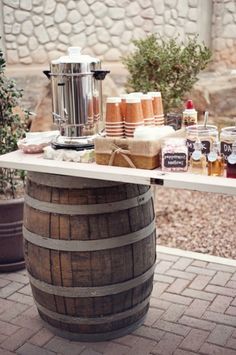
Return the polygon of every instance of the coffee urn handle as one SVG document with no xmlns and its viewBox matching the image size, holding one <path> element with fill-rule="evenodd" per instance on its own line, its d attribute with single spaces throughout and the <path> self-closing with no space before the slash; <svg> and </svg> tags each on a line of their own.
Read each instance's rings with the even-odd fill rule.
<svg viewBox="0 0 236 355">
<path fill-rule="evenodd" d="M 95 79 L 98 80 L 104 80 L 107 74 L 111 72 L 109 70 L 97 69 L 95 70 L 91 70 L 91 72 L 92 72 Z"/>
<path fill-rule="evenodd" d="M 51 74 L 50 70 L 43 70 L 43 72 L 48 79 L 51 79 Z"/>
</svg>

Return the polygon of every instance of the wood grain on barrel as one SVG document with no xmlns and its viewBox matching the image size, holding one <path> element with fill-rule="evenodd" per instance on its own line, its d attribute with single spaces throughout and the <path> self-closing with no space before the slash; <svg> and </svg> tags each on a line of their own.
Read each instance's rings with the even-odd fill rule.
<svg viewBox="0 0 236 355">
<path fill-rule="evenodd" d="M 151 224 L 155 218 L 152 198 L 140 205 L 111 213 L 99 213 L 99 204 L 114 203 L 143 195 L 149 188 L 148 186 L 131 184 L 119 184 L 112 186 L 102 186 L 91 188 L 81 188 L 78 180 L 78 188 L 70 188 L 70 180 L 68 176 L 68 188 L 59 188 L 42 185 L 38 181 L 34 182 L 34 175 L 32 172 L 26 186 L 26 194 L 39 201 L 67 205 L 85 205 L 97 204 L 97 213 L 90 215 L 68 215 L 42 211 L 25 204 L 24 227 L 29 231 L 46 238 L 65 240 L 75 240 L 82 241 L 96 240 L 99 246 L 99 240 L 112 238 L 138 231 Z M 137 242 L 123 246 L 104 250 L 82 251 L 75 251 L 71 252 L 52 250 L 35 245 L 25 240 L 25 252 L 27 269 L 34 278 L 43 281 L 47 284 L 68 287 L 91 287 L 104 286 L 121 283 L 135 278 L 145 273 L 155 263 L 155 230 L 143 239 Z M 31 284 L 34 296 L 38 304 L 53 312 L 74 317 L 93 318 L 114 315 L 114 320 L 101 324 L 70 324 L 53 319 L 40 311 L 41 318 L 53 326 L 69 332 L 90 334 L 111 331 L 126 327 L 143 317 L 147 311 L 148 305 L 134 314 L 123 319 L 115 320 L 115 315 L 133 308 L 146 299 L 151 294 L 153 274 L 149 279 L 134 287 L 122 292 L 98 297 L 66 297 L 53 295 L 43 291 Z"/>
</svg>

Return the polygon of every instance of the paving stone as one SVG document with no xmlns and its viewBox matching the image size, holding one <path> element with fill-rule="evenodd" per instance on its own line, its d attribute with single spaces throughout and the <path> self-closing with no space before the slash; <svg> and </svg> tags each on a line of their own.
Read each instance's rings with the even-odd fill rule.
<svg viewBox="0 0 236 355">
<path fill-rule="evenodd" d="M 17 349 L 21 346 L 34 334 L 35 334 L 35 330 L 33 329 L 20 328 L 17 332 L 14 333 L 14 337 L 10 337 L 5 340 L 1 345 L 1 347 L 8 350 L 13 351 Z"/>
<path fill-rule="evenodd" d="M 236 290 L 234 289 L 218 286 L 212 285 L 208 285 L 205 289 L 205 291 L 215 293 L 213 294 L 218 294 L 226 296 L 230 296 L 235 297 L 236 295 Z"/>
<path fill-rule="evenodd" d="M 232 348 L 236 350 L 236 339 L 234 338 L 229 338 L 228 342 L 226 344 L 227 347 Z"/>
<path fill-rule="evenodd" d="M 217 295 L 217 296 L 214 300 L 212 304 L 210 305 L 209 310 L 221 313 L 224 313 L 231 303 L 233 299 L 232 297 L 229 297 L 221 295 Z"/>
<path fill-rule="evenodd" d="M 159 282 L 155 282 L 153 286 L 152 295 L 152 297 L 156 297 L 156 298 L 160 296 L 167 288 L 170 285 L 168 284 L 167 284 Z"/>
<path fill-rule="evenodd" d="M 148 339 L 140 338 L 139 338 L 137 342 L 132 347 L 127 354 L 128 355 L 149 355 L 149 353 L 153 351 L 153 349 L 157 344 L 157 342 Z"/>
<path fill-rule="evenodd" d="M 13 293 L 23 287 L 23 284 L 16 282 L 12 282 L 10 283 L 4 287 L 0 289 L 0 298 L 8 298 L 10 295 L 15 294 Z"/>
<path fill-rule="evenodd" d="M 6 322 L 0 321 L 0 334 L 7 335 L 7 336 L 11 335 L 16 332 L 16 331 L 20 329 L 18 326 L 11 324 L 10 324 Z"/>
<path fill-rule="evenodd" d="M 191 264 L 192 264 L 193 260 L 194 259 L 186 258 L 180 258 L 172 267 L 173 269 L 184 270 Z"/>
<path fill-rule="evenodd" d="M 1 349 L 0 347 L 0 355 L 13 355 L 16 353 L 14 352 L 15 353 L 5 350 L 6 349 Z"/>
<path fill-rule="evenodd" d="M 15 293 L 8 297 L 9 300 L 16 301 L 24 304 L 33 305 L 34 303 L 33 298 L 30 296 L 22 294 L 18 292 Z"/>
<path fill-rule="evenodd" d="M 200 349 L 200 353 L 202 354 L 211 355 L 235 355 L 235 350 L 223 348 L 219 346 L 207 343 L 204 343 Z"/>
<path fill-rule="evenodd" d="M 203 300 L 195 299 L 191 304 L 185 311 L 185 314 L 191 317 L 201 318 L 201 317 L 206 310 L 210 304 L 210 302 Z"/>
<path fill-rule="evenodd" d="M 55 335 L 48 330 L 49 329 L 43 328 L 42 328 L 32 337 L 27 341 L 35 345 L 43 347 L 41 346 L 43 346 Z"/>
<path fill-rule="evenodd" d="M 207 285 L 211 279 L 211 276 L 202 275 L 198 275 L 192 282 L 189 286 L 189 288 L 192 288 L 198 290 L 203 290 Z"/>
<path fill-rule="evenodd" d="M 189 282 L 189 280 L 181 279 L 177 278 L 179 279 L 177 279 L 168 287 L 167 292 L 179 294 L 180 293 L 188 286 Z"/>
<path fill-rule="evenodd" d="M 15 325 L 20 326 L 25 328 L 34 329 L 35 331 L 36 332 L 42 328 L 43 326 L 43 324 L 39 316 L 33 318 L 29 318 L 24 315 L 21 315 L 11 320 L 11 324 L 12 323 Z"/>
<path fill-rule="evenodd" d="M 20 347 L 17 351 L 17 354 L 24 355 L 55 355 L 55 352 L 50 351 L 45 349 L 43 349 L 35 345 L 27 343 L 24 344 L 24 345 Z"/>
<path fill-rule="evenodd" d="M 151 298 L 150 301 L 150 306 L 156 308 L 160 309 L 164 309 L 165 310 L 169 308 L 169 306 L 173 303 L 164 300 L 153 298 Z"/>
<path fill-rule="evenodd" d="M 15 302 L 13 307 L 13 303 L 12 302 L 12 307 L 6 309 L 6 311 L 0 314 L 0 319 L 3 321 L 9 321 L 14 318 L 16 317 L 23 312 L 28 309 L 29 306 L 21 303 L 17 303 Z"/>
<path fill-rule="evenodd" d="M 205 268 L 206 267 L 208 263 L 204 261 L 198 260 L 194 260 L 192 264 L 192 266 L 200 267 L 201 268 Z"/>
<path fill-rule="evenodd" d="M 155 269 L 156 274 L 157 273 L 161 273 L 160 274 L 164 273 L 168 270 L 170 269 L 173 264 L 172 262 L 163 260 L 164 261 L 160 261 L 157 265 Z"/>
<path fill-rule="evenodd" d="M 233 316 L 236 316 L 236 307 L 231 306 L 231 307 L 228 308 L 225 313 Z"/>
<path fill-rule="evenodd" d="M 231 278 L 231 280 L 236 281 L 236 271 Z"/>
<path fill-rule="evenodd" d="M 218 271 L 211 281 L 210 280 L 210 284 L 212 284 L 221 286 L 225 286 L 225 285 L 230 278 L 231 278 L 232 274 L 231 273 L 221 272 L 223 271 Z"/>
<path fill-rule="evenodd" d="M 149 339 L 153 340 L 158 341 L 162 338 L 165 333 L 161 330 L 155 328 L 145 327 L 147 326 L 142 326 L 133 332 L 133 334 Z"/>
<path fill-rule="evenodd" d="M 79 354 L 84 355 L 98 355 L 102 354 L 102 353 L 95 351 L 92 349 L 88 348 L 86 349 Z"/>
<path fill-rule="evenodd" d="M 32 291 L 30 285 L 26 285 L 26 286 L 20 289 L 19 292 L 20 293 L 27 295 L 32 296 Z"/>
<path fill-rule="evenodd" d="M 113 340 L 113 342 L 124 345 L 126 345 L 131 347 L 135 345 L 139 339 L 139 337 L 132 334 L 129 334 L 127 335 Z M 146 327 L 144 327 L 148 329 L 150 328 Z"/>
<path fill-rule="evenodd" d="M 236 281 L 234 281 L 230 280 L 225 286 L 231 288 L 235 288 L 236 290 Z"/>
<path fill-rule="evenodd" d="M 236 327 L 236 317 L 219 313 L 214 312 L 210 311 L 206 311 L 203 316 L 203 320 L 204 319 L 218 323 L 229 325 Z"/>
<path fill-rule="evenodd" d="M 236 269 L 235 267 L 233 267 L 225 265 L 214 263 L 209 263 L 207 266 L 208 269 L 217 270 L 231 273 L 235 273 Z"/>
<path fill-rule="evenodd" d="M 180 345 L 180 347 L 185 349 L 188 350 L 194 351 L 198 351 L 201 346 L 209 335 L 209 332 L 202 330 L 196 329 L 192 329 L 187 336 L 182 342 Z"/>
<path fill-rule="evenodd" d="M 144 325 L 148 326 L 152 326 L 161 316 L 164 312 L 164 310 L 162 310 L 155 308 L 150 307 L 144 322 Z"/>
<path fill-rule="evenodd" d="M 169 284 L 173 282 L 174 282 L 175 278 L 169 276 L 163 275 L 157 274 L 159 273 L 154 273 L 154 281 L 162 282 L 165 283 L 169 283 Z"/>
<path fill-rule="evenodd" d="M 182 293 L 183 296 L 187 296 L 191 297 L 195 299 L 196 298 L 208 301 L 213 301 L 216 296 L 217 295 L 208 292 L 202 291 L 191 289 L 185 289 Z"/>
<path fill-rule="evenodd" d="M 174 303 L 186 305 L 189 305 L 193 300 L 192 298 L 174 294 L 165 292 L 160 297 L 160 298 L 171 302 Z"/>
<path fill-rule="evenodd" d="M 172 304 L 168 309 L 162 316 L 161 318 L 167 321 L 173 322 L 177 322 L 178 320 L 183 314 L 186 308 L 186 306 L 177 304 Z"/>
<path fill-rule="evenodd" d="M 163 354 L 167 355 L 171 355 L 176 349 L 183 339 L 183 337 L 175 334 L 171 334 L 167 333 L 165 335 L 160 341 L 157 345 L 152 351 L 152 354 L 158 354 L 163 355 Z"/>
<path fill-rule="evenodd" d="M 130 347 L 123 345 L 115 343 L 109 342 L 106 348 L 106 349 L 103 354 L 106 355 L 124 355 L 129 354 L 130 348 Z"/>
<path fill-rule="evenodd" d="M 82 343 L 74 342 L 70 341 L 66 339 L 55 336 L 44 346 L 47 349 L 58 353 L 68 355 L 68 354 L 73 355 L 77 355 L 85 349 L 85 345 L 82 345 Z"/>
<path fill-rule="evenodd" d="M 231 335 L 233 333 L 234 329 L 235 328 L 223 325 L 216 325 L 216 326 L 211 333 L 207 339 L 207 342 L 214 343 L 214 344 L 224 346 Z"/>
<path fill-rule="evenodd" d="M 13 307 L 14 307 L 15 303 L 15 302 L 10 301 L 6 299 L 0 298 L 0 314 Z"/>
<path fill-rule="evenodd" d="M 179 319 L 179 323 L 188 326 L 204 330 L 212 330 L 215 328 L 216 324 L 212 322 L 200 319 L 192 318 L 194 317 L 189 317 L 184 315 L 184 316 Z"/>
<path fill-rule="evenodd" d="M 206 268 L 202 268 L 193 266 L 189 266 L 186 270 L 186 272 L 195 273 L 199 275 L 205 275 L 212 276 L 216 274 L 216 271 L 215 270 L 211 270 Z"/>
<path fill-rule="evenodd" d="M 8 280 L 13 281 L 24 284 L 29 284 L 29 279 L 27 275 L 24 275 L 18 272 L 14 273 L 9 273 L 1 275 L 1 278 Z"/>
<path fill-rule="evenodd" d="M 175 262 L 180 259 L 179 258 L 178 256 L 162 253 L 159 253 L 157 250 L 157 260 L 163 260 Z"/>
<path fill-rule="evenodd" d="M 164 274 L 171 276 L 179 278 L 181 278 L 189 280 L 193 280 L 196 276 L 196 274 L 184 271 L 171 269 L 169 270 Z"/>
<path fill-rule="evenodd" d="M 4 287 L 10 283 L 10 282 L 11 281 L 7 280 L 0 278 L 0 288 Z"/>
<path fill-rule="evenodd" d="M 162 320 L 158 320 L 153 326 L 164 331 L 170 332 L 179 335 L 186 336 L 189 332 L 191 328 L 181 324 L 177 324 L 170 322 Z"/>
<path fill-rule="evenodd" d="M 7 340 L 7 336 L 2 334 L 0 334 L 0 345 L 6 338 Z"/>
</svg>

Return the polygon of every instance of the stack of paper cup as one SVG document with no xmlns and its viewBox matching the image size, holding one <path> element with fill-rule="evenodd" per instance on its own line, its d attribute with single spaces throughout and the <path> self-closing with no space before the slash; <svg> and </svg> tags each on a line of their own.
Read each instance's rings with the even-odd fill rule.
<svg viewBox="0 0 236 355">
<path fill-rule="evenodd" d="M 150 126 L 154 125 L 154 116 L 152 100 L 152 96 L 147 94 L 143 94 L 141 97 L 142 111 L 143 111 L 144 123 L 145 126 Z"/>
<path fill-rule="evenodd" d="M 126 100 L 128 96 L 129 98 L 129 94 L 122 94 L 120 95 L 121 101 L 120 105 L 121 109 L 121 112 L 123 120 L 125 120 L 126 106 Z"/>
<path fill-rule="evenodd" d="M 128 137 L 133 137 L 135 128 L 140 126 L 144 124 L 142 107 L 140 98 L 136 96 L 132 96 L 127 97 L 126 99 L 126 103 L 125 124 L 125 136 Z"/>
<path fill-rule="evenodd" d="M 121 98 L 117 97 L 108 97 L 106 103 L 106 120 L 105 124 L 106 136 L 111 137 L 121 138 L 124 137 L 124 123 L 121 112 L 121 105 L 120 107 L 121 102 Z"/>
<path fill-rule="evenodd" d="M 91 96 L 88 97 L 87 106 L 87 110 L 88 114 L 87 123 L 88 125 L 92 125 L 94 121 L 94 117 L 93 104 L 93 100 Z"/>
<path fill-rule="evenodd" d="M 155 125 L 160 126 L 164 125 L 164 119 L 163 106 L 161 92 L 149 92 L 148 94 L 152 96 L 153 109 L 154 113 Z"/>
</svg>

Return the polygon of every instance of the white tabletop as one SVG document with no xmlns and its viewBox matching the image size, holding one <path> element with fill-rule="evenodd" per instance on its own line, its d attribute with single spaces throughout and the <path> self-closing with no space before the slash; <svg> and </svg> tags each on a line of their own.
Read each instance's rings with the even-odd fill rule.
<svg viewBox="0 0 236 355">
<path fill-rule="evenodd" d="M 21 169 L 28 171 L 33 171 L 54 174 L 83 177 L 95 179 L 141 184 L 148 185 L 159 185 L 171 188 L 186 189 L 198 191 L 219 193 L 232 195 L 236 195 L 236 179 L 221 177 L 213 177 L 202 175 L 198 175 L 187 173 L 171 173 L 163 172 L 157 169 L 153 170 L 135 169 L 109 166 L 93 164 L 67 162 L 43 159 L 42 154 L 25 154 L 20 151 L 16 151 L 0 156 L 0 167 Z"/>
</svg>

